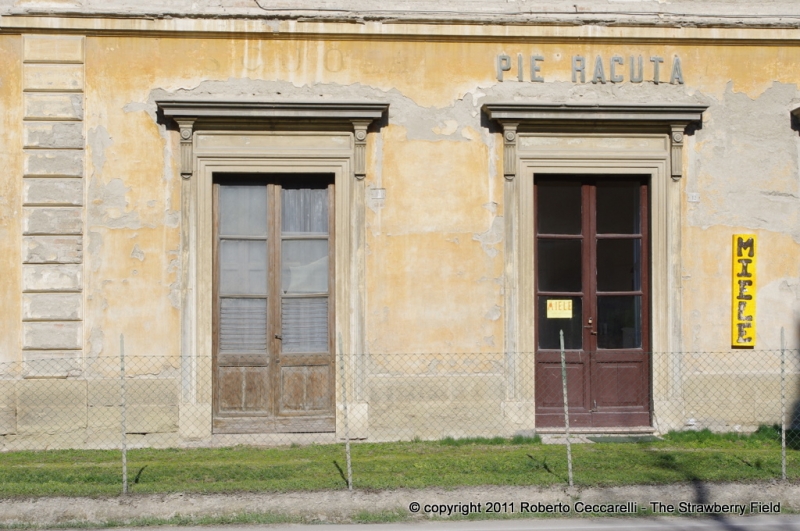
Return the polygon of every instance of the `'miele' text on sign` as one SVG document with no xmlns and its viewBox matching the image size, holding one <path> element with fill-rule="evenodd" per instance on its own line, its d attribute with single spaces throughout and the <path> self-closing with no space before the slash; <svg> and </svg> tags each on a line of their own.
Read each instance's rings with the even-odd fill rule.
<svg viewBox="0 0 800 531">
<path fill-rule="evenodd" d="M 732 347 L 754 347 L 756 334 L 756 302 L 755 298 L 756 290 L 756 236 L 752 234 L 737 234 L 733 236 L 732 271 Z"/>
</svg>

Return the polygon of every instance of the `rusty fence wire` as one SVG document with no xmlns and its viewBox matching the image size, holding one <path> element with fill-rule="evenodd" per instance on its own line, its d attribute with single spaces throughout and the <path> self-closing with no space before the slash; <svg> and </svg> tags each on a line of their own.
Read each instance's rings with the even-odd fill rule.
<svg viewBox="0 0 800 531">
<path fill-rule="evenodd" d="M 241 357 L 223 365 L 211 359 L 132 355 L 100 357 L 31 359 L 0 365 L 0 451 L 68 449 L 103 449 L 220 447 L 242 445 L 269 446 L 318 443 L 377 442 L 444 438 L 538 436 L 549 442 L 564 439 L 564 409 L 560 352 L 401 353 L 339 354 L 326 363 L 310 356 L 284 357 L 280 366 L 252 357 Z M 747 433 L 770 428 L 785 437 L 786 452 L 800 451 L 800 350 L 781 349 L 667 353 L 586 352 L 566 351 L 565 366 L 572 443 L 587 442 L 587 435 L 660 436 L 672 431 L 701 431 Z"/>
</svg>

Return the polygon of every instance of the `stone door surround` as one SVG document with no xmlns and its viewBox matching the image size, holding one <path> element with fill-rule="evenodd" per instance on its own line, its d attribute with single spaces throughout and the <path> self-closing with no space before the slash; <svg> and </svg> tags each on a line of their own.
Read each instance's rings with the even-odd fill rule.
<svg viewBox="0 0 800 531">
<path fill-rule="evenodd" d="M 210 432 L 212 383 L 211 361 L 212 353 L 212 182 L 214 173 L 328 173 L 335 177 L 335 277 L 334 296 L 337 343 L 337 367 L 339 351 L 346 353 L 346 378 L 363 363 L 365 308 L 365 258 L 364 185 L 368 128 L 387 113 L 389 104 L 369 102 L 297 102 L 165 100 L 156 102 L 163 116 L 177 123 L 180 136 L 180 171 L 182 179 L 182 394 L 184 405 L 197 405 L 197 413 L 208 419 L 207 426 Z M 350 386 L 348 392 L 356 403 L 360 390 Z"/>
<path fill-rule="evenodd" d="M 650 183 L 652 350 L 664 352 L 679 349 L 681 340 L 681 278 L 681 179 L 684 175 L 683 147 L 690 128 L 701 126 L 705 105 L 633 105 L 619 104 L 597 105 L 512 102 L 485 103 L 482 109 L 489 119 L 499 124 L 504 143 L 503 170 L 505 178 L 506 314 L 505 344 L 510 372 L 507 401 L 524 403 L 534 400 L 533 382 L 520 380 L 519 374 L 533 374 L 533 353 L 536 347 L 534 333 L 535 314 L 534 297 L 534 240 L 531 233 L 534 219 L 533 183 L 535 174 L 614 174 L 647 175 Z M 665 401 L 669 382 L 654 382 L 653 394 L 656 410 L 661 399 Z M 656 374 L 669 375 L 670 371 L 660 367 Z"/>
</svg>

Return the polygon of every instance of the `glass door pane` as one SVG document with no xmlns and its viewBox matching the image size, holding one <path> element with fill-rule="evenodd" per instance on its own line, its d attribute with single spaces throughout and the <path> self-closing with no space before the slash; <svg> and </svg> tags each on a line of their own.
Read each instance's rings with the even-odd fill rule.
<svg viewBox="0 0 800 531">
<path fill-rule="evenodd" d="M 328 239 L 317 239 L 289 240 L 283 240 L 281 255 L 281 277 L 282 290 L 283 294 L 316 293 L 327 293 L 329 272 L 328 267 Z"/>
<path fill-rule="evenodd" d="M 637 291 L 641 289 L 641 241 L 637 239 L 598 239 L 596 251 L 597 275 L 597 291 Z"/>
<path fill-rule="evenodd" d="M 268 251 L 267 196 L 265 183 L 253 182 L 248 184 L 236 184 L 222 183 L 218 185 L 217 217 L 218 221 L 218 246 L 217 250 L 219 309 L 219 352 L 254 353 L 265 353 L 268 347 L 267 338 Z"/>
<path fill-rule="evenodd" d="M 576 235 L 581 234 L 581 220 L 582 206 L 581 183 L 576 181 L 562 181 L 541 182 L 537 186 L 538 203 L 537 208 L 537 233 L 542 234 L 567 234 Z"/>
<path fill-rule="evenodd" d="M 597 333 L 598 348 L 607 349 L 641 348 L 642 325 L 641 314 L 641 296 L 597 296 L 597 303 L 598 308 Z"/>
<path fill-rule="evenodd" d="M 623 180 L 599 180 L 596 184 L 596 279 L 597 349 L 638 349 L 642 347 L 643 293 L 643 253 L 644 229 L 642 209 L 642 197 L 643 185 L 640 179 Z"/>
<path fill-rule="evenodd" d="M 280 190 L 281 210 L 281 341 L 283 353 L 320 353 L 329 351 L 329 312 L 328 303 L 330 270 L 329 255 L 329 192 L 327 179 L 303 179 L 293 182 L 289 179 Z"/>
<path fill-rule="evenodd" d="M 581 250 L 582 244 L 582 239 L 553 239 L 539 238 L 537 249 L 539 259 L 538 278 L 538 287 L 540 291 L 555 292 L 580 292 L 582 288 L 582 254 Z"/>
<path fill-rule="evenodd" d="M 584 348 L 583 313 L 584 309 L 583 300 L 584 221 L 583 211 L 584 195 L 582 183 L 575 179 L 557 177 L 538 179 L 536 186 L 536 276 L 537 298 L 538 348 L 558 351 L 560 347 L 560 331 L 564 332 L 565 349 L 578 350 Z"/>
<path fill-rule="evenodd" d="M 286 235 L 291 234 L 311 234 L 328 235 L 328 188 L 291 188 L 284 186 L 281 191 L 282 233 Z M 311 182 L 305 186 L 312 186 Z"/>
<path fill-rule="evenodd" d="M 640 199 L 640 191 L 641 185 L 638 180 L 628 180 L 624 181 L 598 181 L 596 185 L 596 234 L 639 234 L 641 230 Z"/>
<path fill-rule="evenodd" d="M 583 334 L 582 321 L 582 297 L 578 296 L 567 297 L 561 296 L 544 296 L 540 295 L 537 310 L 539 316 L 539 348 L 546 349 L 560 349 L 560 331 L 564 331 L 564 339 L 565 349 L 577 350 L 582 348 L 582 338 Z"/>
</svg>

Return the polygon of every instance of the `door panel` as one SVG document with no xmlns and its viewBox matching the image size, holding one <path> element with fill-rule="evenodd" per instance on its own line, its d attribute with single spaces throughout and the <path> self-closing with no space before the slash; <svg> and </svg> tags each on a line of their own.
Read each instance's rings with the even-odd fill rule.
<svg viewBox="0 0 800 531">
<path fill-rule="evenodd" d="M 331 176 L 287 175 L 215 175 L 214 194 L 215 228 L 214 253 L 214 432 L 219 433 L 250 433 L 330 431 L 334 430 L 332 311 L 331 287 L 333 283 L 332 258 L 333 180 Z"/>
<path fill-rule="evenodd" d="M 596 392 L 598 407 L 629 406 L 635 406 L 640 403 L 644 389 L 642 385 L 641 374 L 642 368 L 641 363 L 611 362 L 598 362 L 596 372 L 600 383 L 599 388 Z"/>
<path fill-rule="evenodd" d="M 577 427 L 639 426 L 650 424 L 650 404 L 648 243 L 647 181 L 645 177 L 604 177 L 588 175 L 543 175 L 535 179 L 535 276 L 537 306 L 536 333 L 536 389 L 537 427 L 564 426 L 560 351 L 560 331 L 564 334 L 570 423 Z"/>
<path fill-rule="evenodd" d="M 299 367 L 287 367 L 281 367 L 281 399 L 280 408 L 282 413 L 304 411 L 306 404 L 306 368 L 301 366 Z"/>
<path fill-rule="evenodd" d="M 571 409 L 581 409 L 585 403 L 586 399 L 584 391 L 588 384 L 585 380 L 585 371 L 582 363 L 578 362 L 566 363 L 567 381 L 567 385 L 569 389 L 575 391 L 568 394 L 568 402 Z M 546 388 L 562 390 L 562 376 L 560 359 L 556 362 L 541 361 L 537 368 L 542 374 L 541 382 Z M 563 405 L 562 394 L 560 393 L 547 393 L 543 396 L 541 405 L 550 408 L 562 408 L 562 417 L 563 415 Z"/>
<path fill-rule="evenodd" d="M 268 404 L 267 371 L 268 367 L 242 367 L 241 369 L 244 374 L 244 397 L 243 402 L 245 411 L 262 411 L 266 409 Z"/>
<path fill-rule="evenodd" d="M 331 395 L 328 391 L 329 385 L 329 368 L 324 365 L 316 366 L 285 366 L 281 368 L 281 382 L 282 392 L 281 413 L 292 414 L 312 412 L 324 412 L 332 406 Z"/>
<path fill-rule="evenodd" d="M 219 368 L 218 375 L 218 384 L 221 390 L 218 402 L 220 411 L 230 411 L 234 412 L 243 410 L 243 371 L 238 367 L 226 367 L 224 366 Z"/>
</svg>

